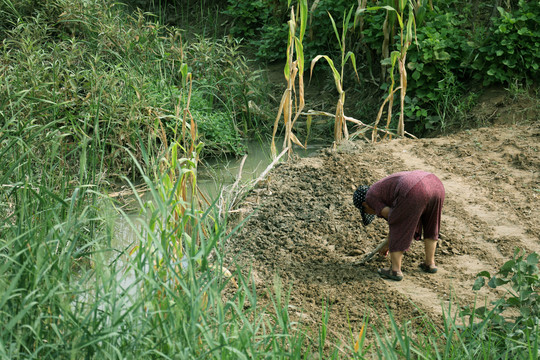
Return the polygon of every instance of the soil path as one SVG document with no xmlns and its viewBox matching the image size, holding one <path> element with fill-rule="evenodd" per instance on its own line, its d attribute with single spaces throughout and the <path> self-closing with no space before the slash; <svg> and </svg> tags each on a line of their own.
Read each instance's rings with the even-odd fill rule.
<svg viewBox="0 0 540 360">
<path fill-rule="evenodd" d="M 501 290 L 482 289 L 477 293 L 471 290 L 477 274 L 484 269 L 494 274 L 506 260 L 511 259 L 515 248 L 540 253 L 540 128 L 536 121 L 520 124 L 490 126 L 438 138 L 413 140 L 403 139 L 371 144 L 361 141 L 344 143 L 335 150 L 326 149 L 315 157 L 295 159 L 277 167 L 266 183 L 254 191 L 242 204 L 244 213 L 251 213 L 244 226 L 229 244 L 230 256 L 253 269 L 253 280 L 262 295 L 272 288 L 275 272 L 291 290 L 291 316 L 314 329 L 322 317 L 323 301 L 330 305 L 329 330 L 341 341 L 349 341 L 350 330 L 357 331 L 365 317 L 386 319 L 388 307 L 398 320 L 419 319 L 417 315 L 424 314 L 438 321 L 452 299 L 453 306 L 473 305 L 476 295 L 479 303 L 501 297 Z M 377 218 L 369 227 L 362 227 L 359 213 L 352 203 L 352 195 L 358 184 L 370 184 L 391 173 L 416 169 L 430 171 L 439 176 L 446 188 L 446 197 L 443 213 L 441 236 L 436 256 L 439 272 L 435 274 L 424 274 L 417 268 L 423 257 L 423 243 L 415 241 L 403 259 L 404 280 L 400 282 L 383 280 L 376 273 L 376 268 L 387 265 L 388 259 L 378 256 L 362 267 L 354 264 L 383 241 L 388 231 L 386 221 Z"/>
</svg>

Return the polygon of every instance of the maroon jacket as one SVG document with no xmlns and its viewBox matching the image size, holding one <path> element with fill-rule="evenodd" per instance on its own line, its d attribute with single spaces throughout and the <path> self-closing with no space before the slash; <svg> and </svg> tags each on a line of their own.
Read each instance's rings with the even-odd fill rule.
<svg viewBox="0 0 540 360">
<path fill-rule="evenodd" d="M 439 235 L 440 223 L 445 194 L 444 186 L 440 180 L 433 174 L 420 170 L 400 172 L 390 175 L 378 181 L 371 186 L 366 195 L 366 201 L 369 206 L 374 209 L 379 217 L 383 208 L 387 206 L 391 208 L 388 216 L 389 230 L 389 243 L 390 251 L 405 251 L 409 248 L 413 238 L 420 240 L 423 230 L 425 238 L 437 240 Z"/>
</svg>

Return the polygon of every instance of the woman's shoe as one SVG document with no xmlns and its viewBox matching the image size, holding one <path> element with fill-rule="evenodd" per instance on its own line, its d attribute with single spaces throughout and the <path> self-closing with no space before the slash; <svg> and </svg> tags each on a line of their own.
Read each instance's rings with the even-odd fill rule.
<svg viewBox="0 0 540 360">
<path fill-rule="evenodd" d="M 421 263 L 419 267 L 420 267 L 421 270 L 427 273 L 432 273 L 432 274 L 437 272 L 438 270 L 438 268 L 434 265 L 426 265 L 425 263 Z"/>
<path fill-rule="evenodd" d="M 400 281 L 404 278 L 403 277 L 402 273 L 389 269 L 385 269 L 379 268 L 378 270 L 378 274 L 383 278 L 390 279 L 396 281 Z"/>
</svg>

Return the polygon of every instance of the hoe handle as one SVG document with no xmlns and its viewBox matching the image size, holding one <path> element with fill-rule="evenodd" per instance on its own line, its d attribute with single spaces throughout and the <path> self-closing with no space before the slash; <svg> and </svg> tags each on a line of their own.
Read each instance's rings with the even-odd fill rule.
<svg viewBox="0 0 540 360">
<path fill-rule="evenodd" d="M 386 239 L 385 241 L 381 242 L 372 252 L 366 255 L 365 255 L 363 259 L 355 263 L 355 265 L 361 265 L 366 263 L 372 259 L 375 254 L 379 252 L 379 250 L 383 248 L 386 243 Z"/>
</svg>

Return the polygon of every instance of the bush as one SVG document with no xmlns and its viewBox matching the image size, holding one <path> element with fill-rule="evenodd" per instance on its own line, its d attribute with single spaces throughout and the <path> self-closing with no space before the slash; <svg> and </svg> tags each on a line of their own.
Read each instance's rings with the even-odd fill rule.
<svg viewBox="0 0 540 360">
<path fill-rule="evenodd" d="M 290 9 L 288 5 L 288 0 L 261 0 L 249 2 L 242 2 L 230 0 L 226 13 L 234 19 L 234 23 L 231 29 L 231 34 L 236 37 L 246 39 L 251 46 L 256 49 L 254 53 L 258 59 L 268 62 L 286 60 L 285 48 L 287 43 L 288 29 L 287 21 L 290 17 Z M 309 13 L 308 28 L 304 45 L 305 58 L 309 60 L 319 54 L 331 55 L 335 53 L 339 53 L 339 49 L 328 13 L 333 16 L 338 28 L 338 33 L 342 33 L 340 28 L 343 18 L 343 14 L 355 5 L 348 0 L 317 1 L 312 4 Z M 295 6 L 297 1 L 292 1 L 290 6 Z"/>
<path fill-rule="evenodd" d="M 229 154 L 236 155 L 246 153 L 246 147 L 233 120 L 227 111 L 212 109 L 208 101 L 200 97 L 201 93 L 196 93 L 192 99 L 192 108 L 191 113 L 198 127 L 199 138 L 205 145 L 202 151 L 201 156 L 211 157 Z"/>
<path fill-rule="evenodd" d="M 450 124 L 466 113 L 471 103 L 461 103 L 461 99 L 466 90 L 462 82 L 467 76 L 469 67 L 467 60 L 472 52 L 466 19 L 458 14 L 449 11 L 443 12 L 435 7 L 435 11 L 428 13 L 424 24 L 418 27 L 417 32 L 418 45 L 412 45 L 407 54 L 409 75 L 406 104 L 406 117 L 413 131 L 418 134 L 423 134 L 429 131 L 446 128 Z"/>
<path fill-rule="evenodd" d="M 464 84 L 470 76 L 470 60 L 473 50 L 469 19 L 470 9 L 461 7 L 460 13 L 455 10 L 457 4 L 446 1 L 436 2 L 433 11 L 426 6 L 420 7 L 415 16 L 415 37 L 407 52 L 406 62 L 408 79 L 404 110 L 407 130 L 418 135 L 425 135 L 430 132 L 447 128 L 454 123 L 463 122 L 470 107 L 474 105 L 474 96 L 465 96 L 467 89 Z M 370 53 L 374 53 L 373 59 L 380 59 L 382 55 L 381 46 L 383 42 L 383 33 L 382 26 L 386 16 L 386 10 L 368 12 L 363 15 L 362 45 L 367 48 L 366 57 L 370 59 Z M 391 50 L 399 50 L 400 34 L 395 31 L 393 42 L 390 46 Z M 397 122 L 400 109 L 395 109 L 393 122 Z M 388 90 L 389 82 L 381 84 L 381 90 Z M 387 65 L 390 61 L 390 57 L 381 61 Z M 370 72 L 374 69 L 374 63 L 370 63 Z M 400 105 L 396 101 L 395 108 Z"/>
<path fill-rule="evenodd" d="M 477 334 L 485 334 L 494 346 L 493 353 L 505 353 L 511 357 L 522 358 L 525 353 L 527 358 L 536 358 L 540 353 L 538 339 L 540 328 L 540 296 L 537 291 L 540 286 L 540 272 L 538 266 L 540 256 L 536 253 L 532 253 L 526 256 L 524 252 L 516 249 L 512 260 L 507 261 L 500 269 L 495 276 L 486 271 L 480 272 L 472 290 L 478 290 L 487 284 L 485 279 L 489 279 L 487 285 L 493 289 L 507 284 L 508 296 L 492 303 L 492 310 L 482 307 L 474 310 L 464 309 L 465 314 L 472 316 L 468 331 L 473 331 Z M 516 311 L 508 313 L 507 309 L 513 309 Z M 474 317 L 481 321 L 473 321 Z"/>
<path fill-rule="evenodd" d="M 494 18 L 490 34 L 480 45 L 473 67 L 480 72 L 475 77 L 486 85 L 493 83 L 504 83 L 508 84 L 515 80 L 529 82 L 538 80 L 538 73 L 540 61 L 540 3 L 536 1 L 528 1 L 520 0 L 517 9 L 509 12 L 500 7 L 497 8 L 501 17 Z"/>
<path fill-rule="evenodd" d="M 287 42 L 287 21 L 288 17 L 287 6 L 287 0 L 262 0 L 243 2 L 229 0 L 229 4 L 225 12 L 228 15 L 233 19 L 233 24 L 230 30 L 231 35 L 240 39 L 245 39 L 253 50 L 252 54 L 266 61 L 285 60 L 285 52 L 281 51 Z"/>
<path fill-rule="evenodd" d="M 510 308 L 514 308 L 519 311 L 519 315 L 513 320 L 509 320 L 505 319 L 501 316 L 497 317 L 500 325 L 510 324 L 513 327 L 533 327 L 540 324 L 540 296 L 537 291 L 540 286 L 540 272 L 538 266 L 540 256 L 536 253 L 532 253 L 527 256 L 517 248 L 514 253 L 513 259 L 508 261 L 502 266 L 497 275 L 492 276 L 486 271 L 479 273 L 473 289 L 478 290 L 485 285 L 485 278 L 489 279 L 487 286 L 494 288 L 509 284 L 511 288 L 508 292 L 510 296 L 495 303 L 494 311 L 497 315 L 501 315 L 505 310 Z"/>
<path fill-rule="evenodd" d="M 247 136 L 255 132 L 264 132 L 273 124 L 269 119 L 275 116 L 270 108 L 276 105 L 272 98 L 268 96 L 270 92 L 268 81 L 263 76 L 262 72 L 256 69 L 253 63 L 241 54 L 246 50 L 241 41 L 227 37 L 220 39 L 208 39 L 197 36 L 187 47 L 185 60 L 189 65 L 194 75 L 194 84 L 195 90 L 205 102 L 200 110 L 209 114 L 209 112 L 226 113 L 226 116 L 217 115 L 231 124 L 223 124 L 223 127 L 234 128 L 237 133 L 235 137 Z M 214 148 L 217 152 L 222 151 L 218 148 Z M 238 151 L 232 154 L 239 155 Z M 236 144 L 230 144 L 235 148 Z"/>
</svg>

